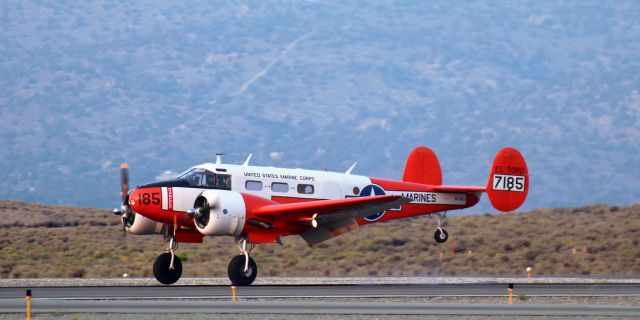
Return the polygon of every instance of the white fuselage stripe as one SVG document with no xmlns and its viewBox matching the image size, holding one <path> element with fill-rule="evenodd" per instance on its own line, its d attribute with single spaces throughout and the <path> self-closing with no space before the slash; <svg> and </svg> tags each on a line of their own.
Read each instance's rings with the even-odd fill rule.
<svg viewBox="0 0 640 320">
<path fill-rule="evenodd" d="M 168 210 L 168 202 L 167 191 L 167 187 L 163 187 L 161 188 L 162 200 L 162 210 Z"/>
</svg>

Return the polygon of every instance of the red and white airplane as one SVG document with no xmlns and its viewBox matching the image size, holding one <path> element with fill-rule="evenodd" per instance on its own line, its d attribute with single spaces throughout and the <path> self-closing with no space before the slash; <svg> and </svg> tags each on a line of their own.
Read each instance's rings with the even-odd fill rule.
<svg viewBox="0 0 640 320">
<path fill-rule="evenodd" d="M 529 181 L 527 165 L 522 155 L 515 148 L 505 147 L 495 157 L 486 186 L 443 186 L 440 164 L 434 152 L 425 147 L 417 147 L 412 151 L 407 160 L 402 180 L 388 180 L 351 174 L 356 164 L 343 173 L 310 170 L 249 166 L 250 155 L 242 165 L 223 164 L 219 154 L 215 162 L 195 166 L 171 180 L 152 183 L 128 190 L 128 164 L 121 165 L 122 185 L 122 206 L 114 210 L 114 214 L 121 215 L 124 226 L 133 234 L 163 234 L 168 244 L 168 252 L 158 255 L 153 267 L 155 278 L 163 284 L 174 284 L 182 275 L 182 263 L 175 253 L 178 243 L 201 243 L 205 236 L 234 236 L 241 253 L 230 261 L 228 272 L 231 282 L 236 285 L 250 285 L 255 279 L 259 268 L 249 254 L 255 244 L 280 243 L 283 236 L 299 235 L 311 246 L 345 233 L 363 225 L 433 213 L 438 218 L 434 238 L 440 244 L 448 240 L 448 234 L 443 228 L 447 211 L 471 207 L 479 202 L 482 193 L 486 191 L 493 206 L 500 211 L 516 210 L 526 199 Z"/>
</svg>

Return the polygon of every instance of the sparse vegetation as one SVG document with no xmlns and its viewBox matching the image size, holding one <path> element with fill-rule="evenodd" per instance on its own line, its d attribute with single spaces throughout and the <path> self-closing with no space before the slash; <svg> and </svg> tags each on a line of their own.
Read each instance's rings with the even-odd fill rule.
<svg viewBox="0 0 640 320">
<path fill-rule="evenodd" d="M 438 245 L 432 239 L 436 221 L 423 217 L 363 227 L 310 248 L 297 236 L 284 238 L 285 245 L 260 245 L 251 253 L 259 264 L 261 276 L 348 276 L 387 275 L 410 276 L 414 275 L 477 274 L 524 274 L 526 266 L 532 266 L 535 274 L 560 275 L 640 275 L 640 205 L 617 207 L 595 205 L 581 208 L 543 209 L 520 213 L 450 217 L 448 228 L 450 239 L 445 245 Z M 119 220 L 107 210 L 42 205 L 0 200 L 0 278 L 65 277 L 119 277 L 125 272 L 134 277 L 152 276 L 152 264 L 155 257 L 165 249 L 161 236 L 123 235 Z M 182 244 L 178 252 L 184 261 L 184 276 L 225 276 L 228 262 L 237 252 L 232 237 L 206 238 L 204 245 Z"/>
</svg>

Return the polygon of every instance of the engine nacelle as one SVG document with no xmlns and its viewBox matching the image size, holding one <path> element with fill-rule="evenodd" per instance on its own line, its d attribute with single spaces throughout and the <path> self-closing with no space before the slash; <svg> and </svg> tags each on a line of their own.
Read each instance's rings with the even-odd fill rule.
<svg viewBox="0 0 640 320">
<path fill-rule="evenodd" d="M 232 191 L 222 190 L 206 190 L 195 201 L 194 208 L 206 207 L 209 209 L 195 217 L 195 225 L 199 232 L 207 236 L 237 236 L 242 233 L 247 217 L 245 201 L 241 193 Z"/>
<path fill-rule="evenodd" d="M 164 224 L 145 217 L 146 216 L 132 212 L 129 214 L 133 214 L 133 223 L 126 229 L 133 234 L 141 235 L 158 234 L 162 234 Z"/>
</svg>

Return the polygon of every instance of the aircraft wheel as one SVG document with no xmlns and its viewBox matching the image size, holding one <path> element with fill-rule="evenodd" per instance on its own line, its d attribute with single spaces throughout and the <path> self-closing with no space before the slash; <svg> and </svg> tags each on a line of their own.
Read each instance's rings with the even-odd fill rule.
<svg viewBox="0 0 640 320">
<path fill-rule="evenodd" d="M 162 284 L 169 285 L 175 283 L 181 277 L 182 271 L 182 266 L 180 258 L 177 256 L 175 256 L 174 261 L 174 269 L 172 270 L 169 269 L 171 260 L 171 253 L 167 252 L 162 254 L 157 257 L 154 263 L 153 268 L 154 275 L 157 280 Z"/>
<path fill-rule="evenodd" d="M 441 228 L 438 228 L 435 233 L 434 236 L 435 241 L 439 243 L 445 243 L 448 239 L 448 234 L 446 230 Z"/>
<path fill-rule="evenodd" d="M 250 256 L 249 259 L 248 270 L 244 273 L 245 259 L 245 255 L 238 255 L 231 260 L 228 267 L 228 274 L 229 278 L 234 285 L 241 286 L 247 286 L 251 284 L 255 279 L 258 271 L 257 266 L 254 260 Z"/>
</svg>

